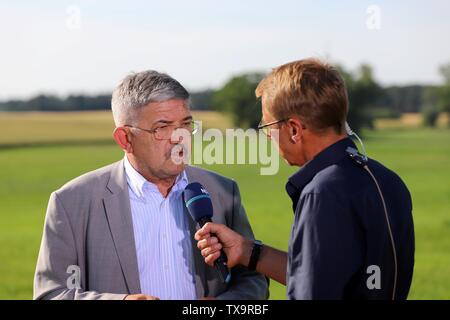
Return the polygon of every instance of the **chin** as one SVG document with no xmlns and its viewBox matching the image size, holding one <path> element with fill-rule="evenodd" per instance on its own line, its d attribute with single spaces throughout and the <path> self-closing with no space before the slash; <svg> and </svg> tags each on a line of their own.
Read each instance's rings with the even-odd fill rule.
<svg viewBox="0 0 450 320">
<path fill-rule="evenodd" d="M 166 173 L 172 176 L 175 176 L 179 174 L 185 169 L 187 165 L 185 164 L 179 164 L 179 165 L 171 163 L 166 169 Z"/>
<path fill-rule="evenodd" d="M 293 166 L 299 166 L 299 167 L 303 166 L 305 162 L 299 161 L 298 160 L 298 159 L 293 160 L 287 159 L 285 159 L 285 161 L 288 165 Z"/>
</svg>

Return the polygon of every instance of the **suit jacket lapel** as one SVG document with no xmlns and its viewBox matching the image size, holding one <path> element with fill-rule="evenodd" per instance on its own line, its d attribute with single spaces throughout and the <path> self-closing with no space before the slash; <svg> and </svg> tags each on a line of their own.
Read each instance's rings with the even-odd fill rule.
<svg viewBox="0 0 450 320">
<path fill-rule="evenodd" d="M 122 160 L 118 162 L 112 171 L 107 187 L 111 193 L 104 197 L 103 201 L 109 226 L 119 260 L 128 289 L 130 294 L 139 293 L 141 292 L 139 276 L 133 227 L 128 189 Z"/>
</svg>

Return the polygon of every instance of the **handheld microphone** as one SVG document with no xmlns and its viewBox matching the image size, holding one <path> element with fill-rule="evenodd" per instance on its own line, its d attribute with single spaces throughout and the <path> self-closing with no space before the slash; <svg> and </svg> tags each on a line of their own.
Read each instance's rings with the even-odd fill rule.
<svg viewBox="0 0 450 320">
<path fill-rule="evenodd" d="M 208 222 L 212 222 L 213 210 L 212 203 L 209 195 L 205 188 L 199 182 L 195 182 L 188 184 L 183 192 L 183 198 L 186 207 L 193 219 L 202 227 Z M 214 264 L 220 278 L 223 283 L 229 283 L 231 279 L 231 274 L 227 266 L 227 257 L 221 249 L 220 257 L 216 260 Z"/>
</svg>

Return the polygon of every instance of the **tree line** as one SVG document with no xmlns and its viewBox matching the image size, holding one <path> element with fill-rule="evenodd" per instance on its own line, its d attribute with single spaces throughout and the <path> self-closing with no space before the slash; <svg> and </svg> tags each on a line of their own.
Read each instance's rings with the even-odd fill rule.
<svg viewBox="0 0 450 320">
<path fill-rule="evenodd" d="M 399 117 L 402 113 L 411 112 L 422 112 L 427 125 L 435 125 L 439 112 L 450 112 L 450 64 L 440 67 L 440 73 L 444 80 L 442 86 L 411 85 L 382 87 L 374 78 L 372 68 L 368 65 L 363 64 L 353 71 L 347 70 L 341 66 L 338 67 L 343 77 L 347 87 L 350 102 L 349 121 L 354 129 L 358 130 L 362 127 L 372 127 L 374 118 L 387 117 Z M 191 92 L 192 110 L 214 110 L 230 114 L 236 126 L 243 127 L 256 127 L 261 118 L 260 102 L 255 99 L 254 91 L 260 80 L 264 77 L 263 73 L 256 72 L 237 75 L 228 80 L 221 88 Z M 103 110 L 110 109 L 111 101 L 111 94 L 92 95 L 70 95 L 64 98 L 53 95 L 40 94 L 30 99 L 24 100 L 17 99 L 0 102 L 0 111 L 67 111 L 90 110 Z"/>
</svg>

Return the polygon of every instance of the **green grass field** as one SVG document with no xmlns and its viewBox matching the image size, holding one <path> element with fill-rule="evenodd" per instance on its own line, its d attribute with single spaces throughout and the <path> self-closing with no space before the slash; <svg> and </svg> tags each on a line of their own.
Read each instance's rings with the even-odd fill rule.
<svg viewBox="0 0 450 320">
<path fill-rule="evenodd" d="M 0 142 L 0 271 L 0 299 L 30 299 L 32 294 L 32 281 L 48 198 L 51 192 L 69 180 L 81 174 L 118 160 L 124 154 L 108 139 L 112 128 L 111 118 L 97 114 L 72 115 L 66 114 L 54 115 L 58 120 L 49 115 L 37 115 L 21 114 L 9 115 L 0 113 L 0 124 L 7 123 L 10 127 Z M 365 133 L 366 148 L 370 156 L 382 162 L 401 176 L 409 187 L 413 197 L 416 238 L 416 263 L 410 299 L 450 299 L 450 129 L 395 128 L 378 131 L 369 131 Z M 293 215 L 290 200 L 284 190 L 285 181 L 296 169 L 283 164 L 277 176 L 260 176 L 258 166 L 242 165 L 216 165 L 206 167 L 233 178 L 239 183 L 243 201 L 257 238 L 282 249 L 286 249 Z M 285 299 L 284 287 L 271 282 L 271 299 Z M 208 114 L 210 120 L 222 125 L 226 122 Z M 26 146 L 32 143 L 38 143 L 38 146 Z"/>
</svg>

